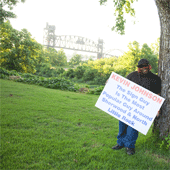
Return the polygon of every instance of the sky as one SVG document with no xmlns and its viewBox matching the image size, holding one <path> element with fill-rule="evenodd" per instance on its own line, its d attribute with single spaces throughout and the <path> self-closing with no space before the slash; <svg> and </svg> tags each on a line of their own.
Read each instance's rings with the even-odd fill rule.
<svg viewBox="0 0 170 170">
<path fill-rule="evenodd" d="M 97 42 L 99 38 L 104 40 L 104 47 L 105 51 L 112 49 L 112 53 L 117 53 L 117 55 L 121 55 L 119 50 L 128 51 L 128 45 L 130 42 L 137 41 L 142 46 L 145 42 L 149 45 L 155 42 L 160 35 L 160 26 L 157 8 L 155 4 L 154 0 L 138 0 L 138 2 L 135 2 L 133 6 L 136 12 L 136 16 L 135 18 L 125 15 L 127 21 L 125 27 L 125 35 L 121 35 L 111 30 L 111 29 L 115 22 L 114 9 L 112 0 L 108 0 L 107 5 L 100 5 L 99 0 L 26 0 L 26 3 L 19 3 L 14 7 L 13 12 L 17 15 L 17 19 L 9 19 L 13 27 L 18 30 L 25 28 L 30 32 L 33 38 L 39 43 L 43 44 L 43 32 L 47 22 L 50 25 L 55 25 L 56 29 L 55 31 L 56 35 L 75 35 L 88 38 Z M 136 24 L 133 24 L 135 20 Z"/>
</svg>

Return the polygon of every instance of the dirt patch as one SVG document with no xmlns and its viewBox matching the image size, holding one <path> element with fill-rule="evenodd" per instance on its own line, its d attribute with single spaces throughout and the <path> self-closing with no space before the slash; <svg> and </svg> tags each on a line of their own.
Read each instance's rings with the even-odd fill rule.
<svg viewBox="0 0 170 170">
<path fill-rule="evenodd" d="M 9 76 L 9 79 L 12 80 L 21 79 L 21 76 Z"/>
<path fill-rule="evenodd" d="M 87 88 L 81 88 L 80 87 L 79 92 L 84 93 L 86 93 L 90 90 Z"/>
</svg>

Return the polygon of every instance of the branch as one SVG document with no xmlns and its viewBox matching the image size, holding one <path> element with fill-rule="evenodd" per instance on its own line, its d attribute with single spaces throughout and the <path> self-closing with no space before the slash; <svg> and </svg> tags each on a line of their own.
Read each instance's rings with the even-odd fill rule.
<svg viewBox="0 0 170 170">
<path fill-rule="evenodd" d="M 131 7 L 131 3 L 132 4 L 136 1 L 138 0 L 113 0 L 114 5 L 115 9 L 114 15 L 116 16 L 116 22 L 115 26 L 112 27 L 112 32 L 113 30 L 115 31 L 122 35 L 125 34 L 125 26 L 126 20 L 124 18 L 124 12 L 128 14 L 129 14 L 134 17 L 135 16 L 135 12 L 134 8 Z M 108 0 L 100 0 L 100 5 L 105 5 L 107 1 Z"/>
</svg>

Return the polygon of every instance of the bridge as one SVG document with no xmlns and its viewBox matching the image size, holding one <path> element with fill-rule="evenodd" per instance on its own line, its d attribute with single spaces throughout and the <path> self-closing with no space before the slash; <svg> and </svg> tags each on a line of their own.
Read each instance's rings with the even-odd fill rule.
<svg viewBox="0 0 170 170">
<path fill-rule="evenodd" d="M 110 49 L 108 50 L 103 53 L 103 57 L 106 58 L 112 56 L 116 56 L 117 58 L 117 55 L 115 55 L 115 52 L 117 52 L 122 55 L 123 55 L 125 51 L 120 49 Z"/>
<path fill-rule="evenodd" d="M 88 52 L 93 53 L 97 53 L 97 57 L 98 59 L 103 58 L 107 56 L 113 56 L 108 50 L 107 53 L 103 53 L 103 45 L 104 43 L 102 39 L 98 39 L 98 42 L 96 42 L 92 40 L 87 38 L 74 35 L 55 35 L 55 26 L 53 25 L 48 25 L 48 22 L 46 25 L 46 28 L 44 28 L 43 44 L 45 47 L 46 45 L 48 49 L 49 47 L 56 48 L 60 48 L 67 49 L 71 50 Z"/>
</svg>

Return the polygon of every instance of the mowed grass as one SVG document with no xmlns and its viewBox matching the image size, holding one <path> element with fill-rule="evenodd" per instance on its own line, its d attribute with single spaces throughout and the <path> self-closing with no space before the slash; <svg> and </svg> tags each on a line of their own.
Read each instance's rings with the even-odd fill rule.
<svg viewBox="0 0 170 170">
<path fill-rule="evenodd" d="M 88 169 L 94 170 L 95 169 L 103 170 L 112 169 L 151 169 L 155 170 L 170 169 L 170 152 L 160 150 L 156 140 L 151 135 L 151 128 L 146 136 L 140 133 L 136 145 L 136 154 L 132 156 L 126 154 L 125 148 L 119 151 L 113 150 L 110 148 L 116 144 L 118 131 L 118 120 L 95 107 L 95 104 L 99 96 L 49 89 L 33 85 L 28 85 L 7 80 L 0 80 L 1 86 L 1 165 L 0 169 L 10 169 L 14 170 L 19 169 L 55 169 L 59 170 Z"/>
</svg>

